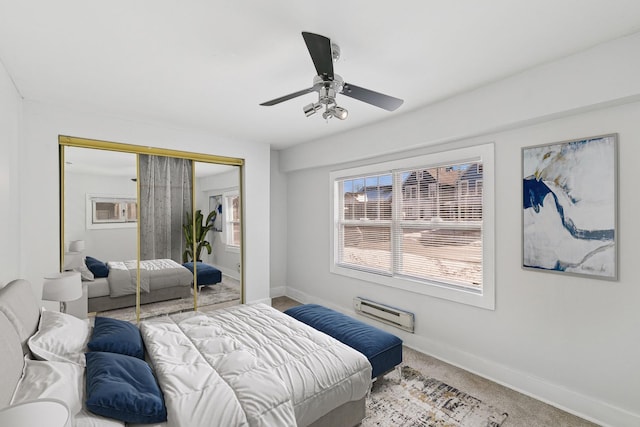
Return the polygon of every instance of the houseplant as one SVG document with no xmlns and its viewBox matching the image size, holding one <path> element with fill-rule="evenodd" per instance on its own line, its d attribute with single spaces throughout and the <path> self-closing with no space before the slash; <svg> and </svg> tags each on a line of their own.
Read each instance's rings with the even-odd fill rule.
<svg viewBox="0 0 640 427">
<path fill-rule="evenodd" d="M 212 251 L 211 243 L 206 240 L 207 234 L 214 226 L 214 222 L 217 216 L 217 209 L 213 209 L 208 215 L 205 222 L 203 222 L 204 217 L 200 209 L 195 211 L 195 222 L 190 221 L 183 225 L 183 232 L 186 242 L 186 247 L 183 253 L 183 262 L 187 262 L 195 260 L 199 262 L 202 261 L 200 257 L 202 249 L 206 248 L 209 255 Z M 191 215 L 187 212 L 187 218 L 191 219 Z M 194 243 L 195 245 L 195 258 L 194 255 Z M 192 228 L 195 223 L 195 230 Z"/>
</svg>

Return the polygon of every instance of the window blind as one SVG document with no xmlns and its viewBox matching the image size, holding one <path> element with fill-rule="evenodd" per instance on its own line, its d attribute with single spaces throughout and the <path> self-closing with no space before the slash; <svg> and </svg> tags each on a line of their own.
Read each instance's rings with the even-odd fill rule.
<svg viewBox="0 0 640 427">
<path fill-rule="evenodd" d="M 383 275 L 408 278 L 417 281 L 482 289 L 482 242 L 483 170 L 481 161 L 441 165 L 434 167 L 404 169 L 370 175 L 337 179 L 334 183 L 339 195 L 339 205 L 335 223 L 337 228 L 336 253 L 336 263 L 343 267 L 367 271 Z"/>
<path fill-rule="evenodd" d="M 240 246 L 241 236 L 240 211 L 240 199 L 238 194 L 226 196 L 225 204 L 226 202 L 227 230 L 227 244 L 231 246 Z"/>
</svg>

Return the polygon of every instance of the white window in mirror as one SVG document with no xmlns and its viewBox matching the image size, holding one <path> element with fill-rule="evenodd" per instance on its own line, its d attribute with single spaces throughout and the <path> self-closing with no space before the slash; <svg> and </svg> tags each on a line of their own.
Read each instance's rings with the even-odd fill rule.
<svg viewBox="0 0 640 427">
<path fill-rule="evenodd" d="M 239 191 L 224 193 L 224 215 L 225 225 L 224 229 L 225 237 L 225 242 L 228 250 L 236 252 L 239 252 L 241 240 L 240 207 Z"/>
<path fill-rule="evenodd" d="M 119 195 L 111 195 L 87 194 L 86 213 L 86 221 L 88 229 L 114 228 L 135 228 L 137 223 L 138 210 L 137 209 L 137 201 L 135 196 Z"/>
</svg>

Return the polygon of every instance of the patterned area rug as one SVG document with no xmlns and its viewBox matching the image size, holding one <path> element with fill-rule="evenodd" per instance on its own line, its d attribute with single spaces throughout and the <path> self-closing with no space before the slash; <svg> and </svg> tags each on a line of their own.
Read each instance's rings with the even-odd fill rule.
<svg viewBox="0 0 640 427">
<path fill-rule="evenodd" d="M 375 382 L 370 397 L 367 401 L 367 415 L 362 423 L 362 427 L 371 427 L 375 426 L 386 427 L 390 426 L 409 427 L 501 427 L 507 418 L 508 414 L 484 403 L 478 399 L 435 379 L 423 376 L 419 371 L 407 366 L 402 366 L 402 381 L 400 381 L 397 369 L 385 375 L 383 379 Z"/>
<path fill-rule="evenodd" d="M 211 306 L 224 303 L 228 303 L 232 301 L 240 301 L 240 284 L 237 280 L 224 276 L 222 282 L 217 284 L 203 287 L 198 296 L 198 307 L 201 309 L 206 309 Z M 141 309 L 140 318 L 143 319 L 160 315 L 176 313 L 193 309 L 193 298 L 183 298 L 141 305 Z M 110 317 L 127 321 L 136 321 L 135 307 L 132 307 L 96 313 L 100 316 Z"/>
</svg>

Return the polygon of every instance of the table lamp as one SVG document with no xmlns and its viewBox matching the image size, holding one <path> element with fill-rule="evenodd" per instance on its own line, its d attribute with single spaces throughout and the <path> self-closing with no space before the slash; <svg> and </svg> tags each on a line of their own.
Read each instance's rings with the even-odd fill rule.
<svg viewBox="0 0 640 427">
<path fill-rule="evenodd" d="M 85 241 L 83 240 L 74 240 L 69 243 L 69 252 L 83 252 L 85 249 Z"/>
<path fill-rule="evenodd" d="M 60 302 L 60 311 L 64 313 L 66 310 L 66 302 L 75 300 L 82 297 L 82 287 L 81 276 L 79 272 L 71 271 L 67 271 L 48 275 L 44 278 L 42 297 L 43 300 Z"/>
<path fill-rule="evenodd" d="M 84 261 L 83 253 L 85 249 L 85 240 L 74 240 L 69 243 L 69 251 L 64 253 L 64 264 L 63 271 L 74 270 L 78 270 L 81 268 Z"/>
</svg>

